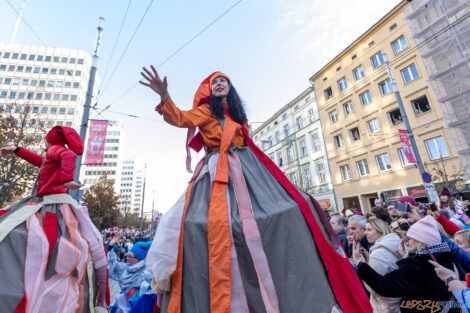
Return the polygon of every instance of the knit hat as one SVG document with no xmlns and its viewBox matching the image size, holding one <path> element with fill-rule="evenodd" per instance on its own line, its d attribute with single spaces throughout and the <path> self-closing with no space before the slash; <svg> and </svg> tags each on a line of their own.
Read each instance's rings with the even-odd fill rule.
<svg viewBox="0 0 470 313">
<path fill-rule="evenodd" d="M 348 211 L 347 209 L 345 213 L 346 217 L 348 217 L 355 215 L 354 214 L 352 211 L 348 209 Z"/>
<path fill-rule="evenodd" d="M 450 197 L 451 197 L 451 193 L 450 192 L 446 186 L 443 186 L 443 187 L 440 193 L 438 194 L 440 195 L 444 195 Z"/>
<path fill-rule="evenodd" d="M 409 203 L 414 206 L 416 206 L 416 202 L 414 198 L 410 196 L 401 196 L 400 198 L 399 196 L 398 202 L 403 203 Z"/>
<path fill-rule="evenodd" d="M 149 249 L 152 244 L 152 241 L 145 242 L 141 242 L 141 241 L 134 244 L 131 250 L 139 261 L 145 259 Z"/>
<path fill-rule="evenodd" d="M 78 155 L 83 155 L 84 146 L 83 142 L 78 133 L 72 128 L 64 126 L 55 126 L 47 133 L 45 138 L 47 142 L 51 145 L 58 145 L 63 146 L 67 145 L 69 149 Z"/>
<path fill-rule="evenodd" d="M 194 96 L 193 103 L 193 109 L 202 104 L 206 104 L 210 102 L 211 91 L 212 81 L 218 77 L 223 77 L 230 81 L 229 77 L 221 72 L 216 71 L 203 80 L 197 90 Z M 187 155 L 186 164 L 187 171 L 191 173 L 191 159 L 190 148 L 191 148 L 198 152 L 201 150 L 204 145 L 201 133 L 196 133 L 196 127 L 188 128 L 186 144 Z"/>
<path fill-rule="evenodd" d="M 432 217 L 428 215 L 411 226 L 407 232 L 406 236 L 410 238 L 414 239 L 420 242 L 431 245 L 432 244 L 436 244 L 441 243 L 441 237 L 437 225 L 437 221 Z"/>
</svg>

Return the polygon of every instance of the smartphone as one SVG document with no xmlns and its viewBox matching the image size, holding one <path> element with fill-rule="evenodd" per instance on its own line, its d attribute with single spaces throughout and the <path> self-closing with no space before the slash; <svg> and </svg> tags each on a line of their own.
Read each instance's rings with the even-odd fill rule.
<svg viewBox="0 0 470 313">
<path fill-rule="evenodd" d="M 402 212 L 409 212 L 409 205 L 404 203 L 398 203 L 397 205 L 397 209 Z"/>
<path fill-rule="evenodd" d="M 436 212 L 434 211 L 438 211 L 438 207 L 437 207 L 436 203 L 432 202 L 429 206 L 431 211 Z"/>
</svg>

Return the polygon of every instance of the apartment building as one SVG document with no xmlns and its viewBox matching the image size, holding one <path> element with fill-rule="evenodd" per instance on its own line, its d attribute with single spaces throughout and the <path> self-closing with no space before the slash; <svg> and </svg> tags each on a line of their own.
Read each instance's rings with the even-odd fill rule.
<svg viewBox="0 0 470 313">
<path fill-rule="evenodd" d="M 39 119 L 47 130 L 57 125 L 63 125 L 72 127 L 78 130 L 83 112 L 83 106 L 85 102 L 88 78 L 92 60 L 88 52 L 83 50 L 36 46 L 18 44 L 0 43 L 0 109 L 8 113 L 18 113 L 28 112 Z M 98 89 L 98 79 L 96 79 L 95 93 Z"/>
<path fill-rule="evenodd" d="M 332 183 L 329 172 L 326 150 L 324 145 L 322 127 L 320 121 L 313 87 L 309 87 L 294 99 L 285 105 L 263 124 L 250 125 L 251 135 L 256 145 L 260 147 L 279 167 L 289 179 L 293 183 L 301 189 L 313 195 L 324 209 L 335 210 L 336 208 Z"/>
<path fill-rule="evenodd" d="M 466 180 L 470 180 L 470 50 L 470 0 L 443 0 L 439 1 L 423 0 L 414 0 L 404 9 L 405 17 L 418 50 L 429 75 L 431 86 L 438 99 L 439 104 L 443 114 L 446 131 L 451 139 L 465 170 Z"/>
<path fill-rule="evenodd" d="M 429 78 L 418 50 L 414 44 L 404 17 L 403 9 L 409 4 L 404 0 L 394 8 L 310 78 L 315 89 L 335 191 L 339 208 L 357 209 L 366 212 L 372 207 L 375 199 L 380 197 L 388 202 L 392 202 L 402 195 L 411 195 L 417 198 L 425 196 L 419 171 L 416 164 L 410 164 L 404 154 L 397 130 L 405 129 L 384 61 L 384 55 L 387 55 L 416 141 L 421 158 L 427 168 L 444 168 L 449 176 L 462 170 L 457 154 L 444 130 L 444 119 L 435 94 L 429 83 Z"/>
<path fill-rule="evenodd" d="M 143 193 L 143 168 L 142 164 L 135 159 L 135 157 L 127 157 L 122 161 L 121 174 L 121 179 L 119 195 L 120 197 L 120 208 L 123 213 L 139 213 L 142 205 Z"/>
</svg>

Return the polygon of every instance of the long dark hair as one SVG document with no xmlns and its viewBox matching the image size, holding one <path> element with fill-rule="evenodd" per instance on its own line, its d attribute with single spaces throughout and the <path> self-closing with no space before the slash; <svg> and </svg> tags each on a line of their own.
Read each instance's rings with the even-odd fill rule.
<svg viewBox="0 0 470 313">
<path fill-rule="evenodd" d="M 230 89 L 226 98 L 228 105 L 228 111 L 234 120 L 239 123 L 243 125 L 247 123 L 247 118 L 243 103 L 242 102 L 234 86 L 230 84 Z M 224 111 L 222 102 L 222 98 L 217 97 L 211 94 L 210 99 L 210 107 L 212 115 L 213 115 L 220 120 L 224 118 Z"/>
</svg>

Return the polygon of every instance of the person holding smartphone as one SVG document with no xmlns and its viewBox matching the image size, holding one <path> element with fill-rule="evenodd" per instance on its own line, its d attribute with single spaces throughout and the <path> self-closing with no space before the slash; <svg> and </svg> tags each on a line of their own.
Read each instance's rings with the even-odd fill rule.
<svg viewBox="0 0 470 313">
<path fill-rule="evenodd" d="M 356 259 L 355 263 L 359 278 L 378 294 L 384 297 L 401 297 L 401 312 L 435 312 L 435 308 L 428 307 L 424 308 L 425 301 L 431 301 L 431 303 L 442 301 L 449 301 L 452 297 L 452 293 L 448 291 L 447 285 L 435 275 L 434 267 L 428 261 L 434 258 L 440 264 L 449 269 L 453 269 L 455 264 L 460 268 L 447 243 L 441 241 L 441 237 L 435 219 L 428 215 L 411 226 L 407 233 L 407 244 L 408 250 L 407 255 L 396 263 L 398 268 L 384 275 L 380 274 L 375 270 L 362 258 Z M 451 308 L 449 312 L 454 313 L 460 312 L 460 308 Z M 464 274 L 463 271 L 459 271 L 457 279 L 462 279 Z"/>
</svg>

